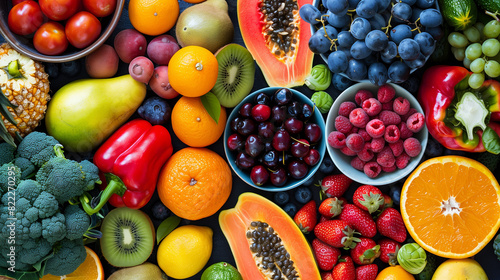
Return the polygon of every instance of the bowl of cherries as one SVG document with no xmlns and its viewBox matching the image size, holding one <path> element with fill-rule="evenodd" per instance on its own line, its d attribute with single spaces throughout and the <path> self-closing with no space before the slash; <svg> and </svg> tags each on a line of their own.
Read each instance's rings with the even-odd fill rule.
<svg viewBox="0 0 500 280">
<path fill-rule="evenodd" d="M 284 191 L 289 190 L 300 185 L 314 175 L 323 159 L 326 149 L 326 140 L 324 136 L 325 123 L 321 113 L 315 108 L 314 104 L 307 96 L 296 90 L 287 88 L 270 87 L 258 90 L 250 94 L 232 110 L 224 132 L 224 150 L 230 166 L 239 177 L 248 184 L 260 190 L 273 191 Z"/>
</svg>

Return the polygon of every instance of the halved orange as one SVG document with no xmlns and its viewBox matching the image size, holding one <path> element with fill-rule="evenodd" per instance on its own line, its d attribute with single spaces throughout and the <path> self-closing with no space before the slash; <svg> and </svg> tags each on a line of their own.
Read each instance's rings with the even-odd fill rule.
<svg viewBox="0 0 500 280">
<path fill-rule="evenodd" d="M 472 256 L 479 252 L 494 236 L 500 227 L 500 186 L 491 171 L 479 162 L 465 157 L 455 156 L 445 156 L 430 159 L 420 164 L 412 174 L 407 178 L 401 193 L 401 213 L 405 224 L 412 238 L 427 251 L 442 257 L 460 259 Z"/>
<path fill-rule="evenodd" d="M 47 274 L 39 280 L 104 280 L 104 274 L 102 264 L 97 254 L 91 249 L 85 246 L 87 254 L 85 261 L 73 272 L 70 274 L 62 276 L 56 276 L 49 274 Z"/>
</svg>

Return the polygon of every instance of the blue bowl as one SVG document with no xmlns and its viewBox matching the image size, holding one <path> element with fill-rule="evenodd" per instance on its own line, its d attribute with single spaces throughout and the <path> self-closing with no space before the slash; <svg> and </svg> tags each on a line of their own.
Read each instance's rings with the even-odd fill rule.
<svg viewBox="0 0 500 280">
<path fill-rule="evenodd" d="M 274 192 L 285 191 L 289 190 L 301 185 L 313 176 L 319 168 L 323 159 L 326 149 L 326 140 L 323 134 L 319 142 L 316 146 L 320 154 L 320 161 L 314 166 L 309 168 L 309 171 L 305 177 L 299 180 L 289 177 L 285 185 L 279 187 L 273 185 L 269 182 L 260 186 L 255 185 L 250 178 L 250 171 L 247 171 L 239 169 L 236 164 L 236 152 L 232 152 L 228 149 L 227 144 L 228 137 L 234 133 L 230 128 L 230 124 L 233 119 L 237 117 L 239 111 L 242 105 L 249 102 L 253 103 L 255 96 L 262 92 L 266 93 L 268 96 L 272 96 L 280 87 L 268 87 L 256 91 L 250 94 L 241 101 L 232 111 L 228 118 L 224 133 L 224 148 L 227 161 L 238 177 L 251 186 L 261 190 Z M 289 89 L 293 94 L 293 100 L 308 104 L 312 107 L 314 106 L 313 102 L 305 95 L 298 91 L 293 89 Z M 319 110 L 315 110 L 311 120 L 319 126 L 324 133 L 325 130 L 325 122 Z"/>
</svg>

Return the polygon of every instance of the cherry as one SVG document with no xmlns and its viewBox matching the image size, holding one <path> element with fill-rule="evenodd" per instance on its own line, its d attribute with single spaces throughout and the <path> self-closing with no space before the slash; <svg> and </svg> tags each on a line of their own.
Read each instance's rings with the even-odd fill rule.
<svg viewBox="0 0 500 280">
<path fill-rule="evenodd" d="M 286 118 L 286 112 L 287 110 L 285 106 L 274 106 L 271 111 L 271 121 L 272 121 L 278 125 L 280 125 Z"/>
<path fill-rule="evenodd" d="M 300 102 L 294 101 L 288 107 L 288 114 L 292 117 L 299 117 L 302 113 L 302 107 Z"/>
<path fill-rule="evenodd" d="M 305 177 L 307 175 L 308 169 L 307 165 L 302 161 L 296 160 L 294 160 L 289 163 L 287 167 L 291 177 L 295 179 L 301 179 Z"/>
<path fill-rule="evenodd" d="M 292 99 L 293 94 L 289 89 L 285 88 L 280 88 L 282 89 L 279 89 L 275 92 L 273 97 L 274 101 L 277 105 L 285 105 L 289 103 Z"/>
<path fill-rule="evenodd" d="M 241 169 L 249 169 L 255 165 L 255 161 L 253 158 L 246 154 L 242 152 L 239 152 L 236 158 L 236 165 Z"/>
<path fill-rule="evenodd" d="M 258 104 L 268 105 L 268 107 L 271 103 L 271 98 L 266 94 L 262 92 L 258 94 L 257 94 L 254 99 L 254 102 Z"/>
<path fill-rule="evenodd" d="M 244 117 L 249 117 L 251 116 L 251 112 L 253 105 L 250 103 L 246 103 L 242 105 L 239 111 L 239 114 Z"/>
<path fill-rule="evenodd" d="M 286 183 L 288 178 L 286 170 L 282 167 L 280 167 L 276 170 L 271 172 L 270 175 L 270 180 L 273 185 L 278 186 L 282 186 Z"/>
<path fill-rule="evenodd" d="M 311 143 L 317 143 L 321 138 L 322 134 L 321 129 L 317 124 L 313 123 L 307 123 L 304 128 L 304 135 L 307 140 Z"/>
<path fill-rule="evenodd" d="M 305 121 L 309 120 L 312 116 L 314 112 L 312 107 L 309 104 L 305 103 L 304 102 L 302 109 L 302 113 L 301 117 L 303 121 Z"/>
<path fill-rule="evenodd" d="M 298 118 L 289 118 L 285 121 L 284 125 L 285 129 L 292 134 L 296 134 L 301 132 L 303 129 L 303 127 L 304 125 L 302 121 L 297 119 Z"/>
<path fill-rule="evenodd" d="M 266 152 L 262 159 L 262 163 L 268 167 L 268 168 L 273 169 L 277 167 L 279 163 L 278 159 L 279 157 L 276 151 L 273 150 Z"/>
<path fill-rule="evenodd" d="M 289 153 L 285 152 L 281 152 L 280 154 L 279 152 L 279 156 L 278 159 L 279 163 L 283 164 L 283 165 L 291 159 L 292 157 Z"/>
<path fill-rule="evenodd" d="M 248 136 L 245 142 L 245 152 L 249 155 L 254 158 L 258 156 L 265 149 L 265 145 L 261 139 L 256 135 L 251 134 L 253 135 Z"/>
<path fill-rule="evenodd" d="M 258 129 L 258 135 L 263 138 L 266 139 L 271 139 L 274 135 L 275 127 L 272 123 L 268 122 L 263 122 L 259 124 Z"/>
<path fill-rule="evenodd" d="M 291 142 L 290 134 L 285 130 L 286 129 L 280 128 L 275 134 L 272 141 L 273 147 L 276 151 L 284 151 L 289 149 Z"/>
<path fill-rule="evenodd" d="M 318 150 L 314 149 L 310 149 L 307 155 L 303 157 L 303 159 L 306 164 L 310 166 L 314 166 L 315 165 L 319 162 L 320 158 L 320 154 Z"/>
<path fill-rule="evenodd" d="M 239 150 L 243 148 L 245 144 L 245 139 L 239 134 L 236 133 L 229 136 L 227 142 L 228 140 L 227 145 L 230 151 L 234 151 Z"/>
<path fill-rule="evenodd" d="M 252 119 L 246 118 L 241 120 L 240 120 L 237 125 L 237 132 L 245 136 L 249 135 L 255 131 L 256 129 L 256 125 L 254 120 Z"/>
<path fill-rule="evenodd" d="M 274 150 L 274 148 L 272 146 L 272 142 L 265 142 L 265 151 L 266 153 L 272 150 Z"/>
<path fill-rule="evenodd" d="M 263 122 L 270 118 L 271 113 L 271 110 L 269 106 L 261 104 L 256 104 L 252 109 L 251 114 L 254 119 L 259 122 Z"/>
<path fill-rule="evenodd" d="M 270 176 L 268 171 L 261 165 L 257 165 L 252 168 L 250 175 L 252 182 L 258 186 L 264 185 L 269 179 Z"/>
<path fill-rule="evenodd" d="M 242 120 L 243 118 L 239 116 L 235 117 L 230 123 L 230 127 L 233 132 L 237 132 L 238 128 L 238 122 Z"/>
<path fill-rule="evenodd" d="M 292 155 L 298 158 L 304 157 L 305 156 L 309 153 L 310 147 L 310 146 L 307 140 L 303 139 L 299 139 L 299 140 L 293 143 L 292 142 L 291 148 L 290 150 Z"/>
</svg>

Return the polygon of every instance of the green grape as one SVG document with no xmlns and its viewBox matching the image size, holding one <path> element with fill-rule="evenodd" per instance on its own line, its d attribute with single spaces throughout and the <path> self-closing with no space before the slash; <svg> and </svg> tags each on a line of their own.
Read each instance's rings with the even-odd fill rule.
<svg viewBox="0 0 500 280">
<path fill-rule="evenodd" d="M 485 79 L 484 73 L 474 73 L 472 74 L 471 74 L 468 80 L 469 86 L 474 89 L 478 89 L 483 83 Z"/>
<path fill-rule="evenodd" d="M 478 58 L 471 62 L 470 66 L 470 70 L 475 73 L 479 73 L 483 72 L 485 63 L 485 60 L 482 58 Z"/>
<path fill-rule="evenodd" d="M 481 39 L 481 34 L 479 30 L 476 27 L 472 26 L 463 31 L 464 34 L 470 42 L 479 42 Z"/>
<path fill-rule="evenodd" d="M 497 20 L 492 20 L 486 24 L 483 30 L 483 34 L 484 34 L 486 38 L 495 38 L 499 36 L 500 34 L 500 22 L 496 21 Z"/>
<path fill-rule="evenodd" d="M 451 32 L 448 37 L 448 41 L 452 47 L 459 48 L 464 48 L 469 44 L 468 40 L 464 34 L 457 32 Z"/>
<path fill-rule="evenodd" d="M 484 67 L 484 70 L 487 76 L 488 75 L 490 77 L 495 78 L 499 76 L 500 76 L 500 63 L 496 61 L 492 60 L 488 60 L 490 61 L 487 61 Z"/>
<path fill-rule="evenodd" d="M 484 24 L 481 22 L 478 21 L 473 25 L 481 34 L 484 28 Z"/>
<path fill-rule="evenodd" d="M 488 39 L 484 41 L 482 45 L 482 51 L 485 55 L 489 57 L 493 57 L 497 55 L 499 53 L 500 49 L 500 42 L 496 39 Z"/>
<path fill-rule="evenodd" d="M 466 58 L 467 58 L 472 61 L 478 58 L 482 55 L 482 48 L 480 43 L 473 43 L 467 47 L 465 52 Z"/>
<path fill-rule="evenodd" d="M 464 67 L 465 67 L 470 70 L 470 65 L 472 61 L 466 57 L 465 57 L 463 61 L 463 63 Z"/>
<path fill-rule="evenodd" d="M 465 57 L 465 49 L 463 48 L 458 48 L 452 47 L 451 50 L 454 55 L 455 58 L 459 61 L 463 61 Z"/>
</svg>

